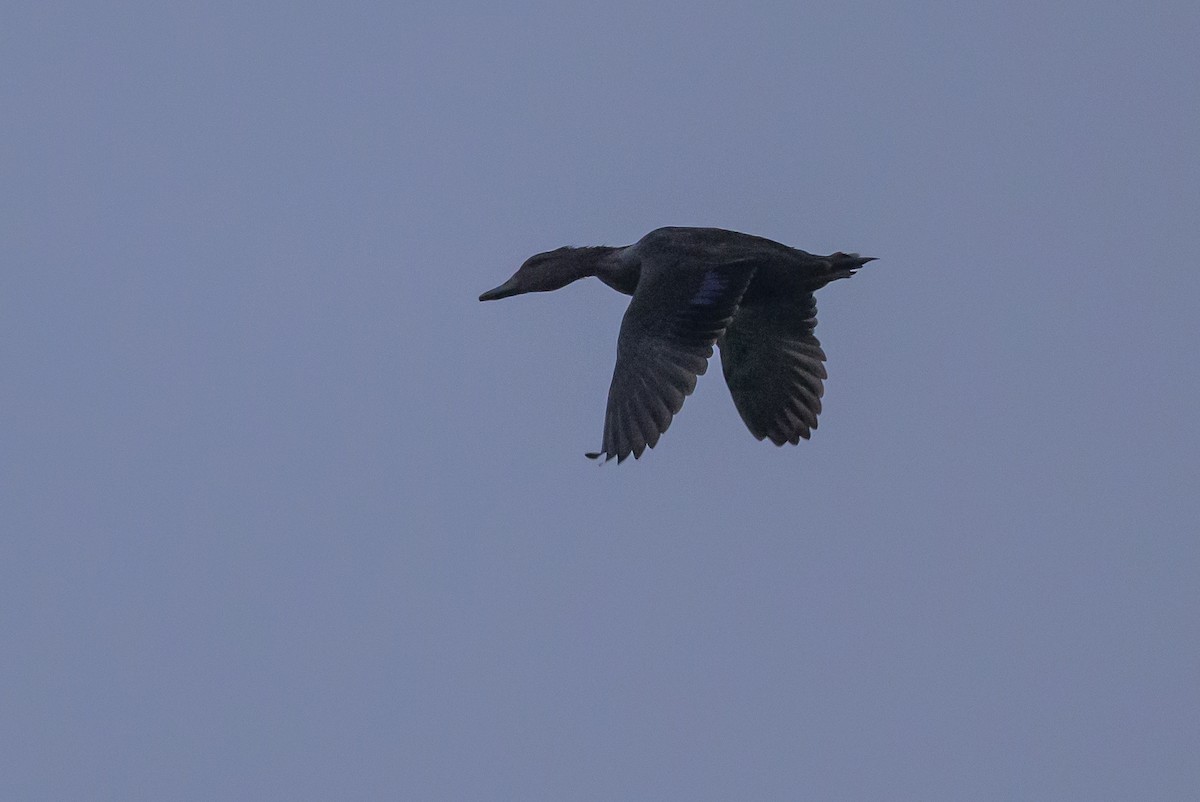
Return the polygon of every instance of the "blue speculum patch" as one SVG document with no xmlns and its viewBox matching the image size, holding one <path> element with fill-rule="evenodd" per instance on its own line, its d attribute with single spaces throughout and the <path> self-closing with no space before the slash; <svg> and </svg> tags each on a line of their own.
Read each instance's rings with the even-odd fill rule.
<svg viewBox="0 0 1200 802">
<path fill-rule="evenodd" d="M 716 301 L 720 293 L 727 287 L 727 280 L 721 275 L 715 271 L 707 271 L 704 276 L 701 284 L 689 302 L 692 306 L 710 305 Z"/>
</svg>

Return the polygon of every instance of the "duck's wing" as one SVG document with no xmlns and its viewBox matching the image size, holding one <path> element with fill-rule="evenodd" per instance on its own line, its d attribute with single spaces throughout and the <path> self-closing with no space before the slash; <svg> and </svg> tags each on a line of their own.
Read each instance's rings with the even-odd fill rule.
<svg viewBox="0 0 1200 802">
<path fill-rule="evenodd" d="M 737 409 L 751 433 L 759 440 L 768 438 L 777 445 L 797 444 L 800 438 L 808 439 L 820 413 L 826 357 L 814 332 L 817 323 L 815 297 L 810 293 L 798 298 L 786 295 L 764 298 L 740 307 L 719 342 L 723 372 Z"/>
<path fill-rule="evenodd" d="M 696 386 L 697 376 L 704 373 L 715 342 L 726 328 L 756 269 L 756 260 L 744 259 L 700 266 L 677 265 L 669 269 L 654 269 L 644 263 L 640 280 L 622 322 L 618 340 L 618 355 L 608 396 L 602 450 L 586 456 L 622 461 L 631 454 L 638 459 L 647 447 L 653 447 Z"/>
</svg>

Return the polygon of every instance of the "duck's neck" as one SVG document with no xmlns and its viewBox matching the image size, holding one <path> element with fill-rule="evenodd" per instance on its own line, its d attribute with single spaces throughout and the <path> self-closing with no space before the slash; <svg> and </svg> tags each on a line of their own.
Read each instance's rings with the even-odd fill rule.
<svg viewBox="0 0 1200 802">
<path fill-rule="evenodd" d="M 571 281 L 592 276 L 599 276 L 607 270 L 607 264 L 611 259 L 613 252 L 618 249 L 608 246 L 590 246 L 586 247 L 575 247 L 560 249 L 561 256 L 556 267 L 565 276 L 569 276 Z"/>
<path fill-rule="evenodd" d="M 586 271 L 583 275 L 597 277 L 608 286 L 624 294 L 632 295 L 636 287 L 640 273 L 638 264 L 624 257 L 627 248 L 604 246 L 593 246 L 576 249 L 578 262 L 582 269 Z"/>
</svg>

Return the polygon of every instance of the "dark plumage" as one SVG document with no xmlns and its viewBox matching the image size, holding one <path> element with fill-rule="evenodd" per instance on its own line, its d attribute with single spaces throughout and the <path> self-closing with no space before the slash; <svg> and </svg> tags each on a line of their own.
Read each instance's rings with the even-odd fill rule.
<svg viewBox="0 0 1200 802">
<path fill-rule="evenodd" d="M 705 370 L 715 342 L 720 348 L 723 372 L 740 415 L 754 437 L 781 445 L 809 438 L 821 409 L 826 357 L 814 333 L 816 317 L 815 291 L 833 280 L 848 277 L 873 258 L 841 252 L 821 257 L 760 237 L 714 228 L 667 227 L 654 230 L 629 247 L 562 248 L 533 256 L 504 284 L 479 296 L 482 302 L 524 293 L 555 290 L 583 277 L 595 276 L 615 290 L 633 296 L 620 327 L 616 365 L 608 396 L 602 450 L 587 457 L 623 460 L 631 454 L 636 458 L 655 445 Z"/>
</svg>

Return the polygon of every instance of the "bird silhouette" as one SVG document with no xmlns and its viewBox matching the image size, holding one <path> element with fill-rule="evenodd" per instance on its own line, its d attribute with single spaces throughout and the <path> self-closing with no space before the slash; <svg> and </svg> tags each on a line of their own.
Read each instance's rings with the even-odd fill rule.
<svg viewBox="0 0 1200 802">
<path fill-rule="evenodd" d="M 531 256 L 505 283 L 480 295 L 481 302 L 554 289 L 593 275 L 610 287 L 632 297 L 619 330 L 616 363 L 608 397 L 601 451 L 586 454 L 591 459 L 639 458 L 647 448 L 653 448 L 705 372 L 715 343 L 720 349 L 723 372 L 738 412 L 753 436 L 780 446 L 809 438 L 820 414 L 826 356 L 813 332 L 817 323 L 814 292 L 832 281 L 848 277 L 873 258 L 839 252 L 822 257 L 760 237 L 717 228 L 669 227 L 655 229 L 630 246 L 565 247 Z"/>
</svg>

